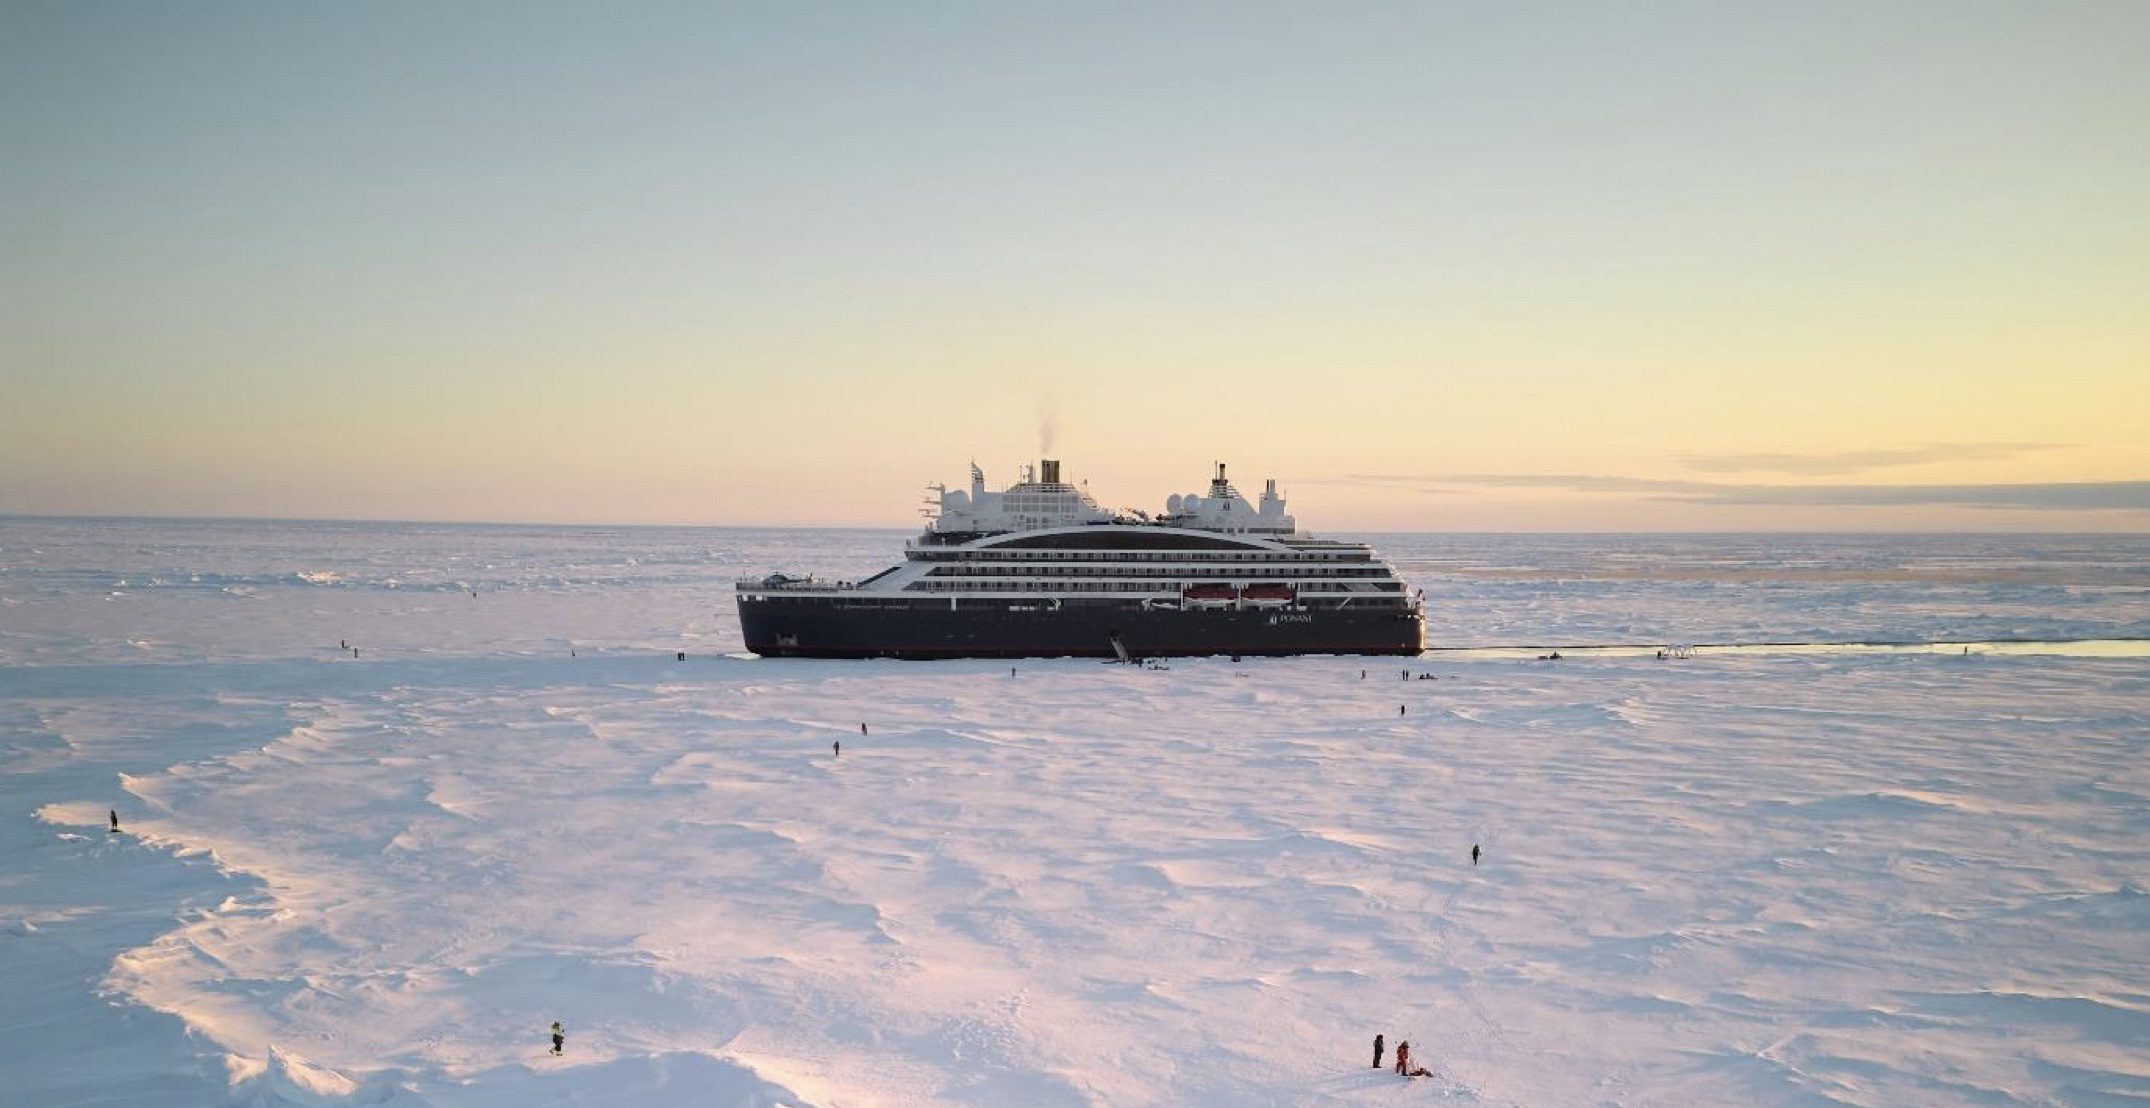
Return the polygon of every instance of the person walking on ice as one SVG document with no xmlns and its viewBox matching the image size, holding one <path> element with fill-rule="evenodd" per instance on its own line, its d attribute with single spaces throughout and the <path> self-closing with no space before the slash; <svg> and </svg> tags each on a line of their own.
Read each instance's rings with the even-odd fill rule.
<svg viewBox="0 0 2150 1108">
<path fill-rule="evenodd" d="M 840 757 L 841 749 L 841 745 L 840 740 L 832 741 L 833 757 Z"/>
<path fill-rule="evenodd" d="M 1410 1047 L 1407 1041 L 1397 1043 L 1395 1058 L 1394 1072 L 1400 1076 L 1410 1076 L 1409 1056 Z"/>
<path fill-rule="evenodd" d="M 1381 1068 L 1384 1051 L 1384 1036 L 1377 1033 L 1374 1039 L 1373 1048 L 1374 1050 L 1372 1068 L 1377 1069 Z"/>
<path fill-rule="evenodd" d="M 556 1020 L 551 1023 L 550 1030 L 552 1044 L 551 1055 L 560 1056 L 564 1054 L 564 1030 L 562 1024 Z"/>
<path fill-rule="evenodd" d="M 1472 863 L 1474 867 L 1478 865 L 1481 854 L 1480 846 L 1474 843 L 1471 853 Z"/>
<path fill-rule="evenodd" d="M 121 832 L 120 821 L 115 810 L 108 810 L 110 821 L 110 833 L 116 834 Z"/>
</svg>

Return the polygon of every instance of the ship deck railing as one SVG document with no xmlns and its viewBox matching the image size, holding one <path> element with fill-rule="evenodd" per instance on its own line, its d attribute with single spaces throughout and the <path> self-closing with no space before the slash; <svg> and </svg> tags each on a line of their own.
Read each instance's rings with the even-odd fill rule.
<svg viewBox="0 0 2150 1108">
<path fill-rule="evenodd" d="M 810 578 L 773 581 L 766 577 L 740 578 L 735 581 L 735 591 L 801 592 L 830 593 L 854 591 L 861 587 L 858 583 L 843 581 L 828 581 Z"/>
</svg>

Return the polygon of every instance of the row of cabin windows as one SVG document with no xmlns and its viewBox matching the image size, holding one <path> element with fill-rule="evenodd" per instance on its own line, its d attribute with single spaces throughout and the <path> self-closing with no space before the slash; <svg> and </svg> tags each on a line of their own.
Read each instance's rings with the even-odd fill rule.
<svg viewBox="0 0 2150 1108">
<path fill-rule="evenodd" d="M 1033 578 L 1022 581 L 952 580 L 922 580 L 905 586 L 905 591 L 948 592 L 1041 592 L 1065 591 L 1158 593 L 1172 590 L 1177 582 L 1082 581 Z M 1362 592 L 1401 592 L 1405 586 L 1396 581 L 1374 582 L 1327 582 L 1317 589 L 1301 588 L 1299 594 Z"/>
<path fill-rule="evenodd" d="M 1043 576 L 1168 577 L 1193 578 L 1219 575 L 1213 571 L 1200 567 L 1128 568 L 1094 568 L 1074 566 L 1003 566 L 956 565 L 933 567 L 926 575 L 935 577 L 954 576 Z M 1385 566 L 1343 568 L 1315 567 L 1235 567 L 1231 576 L 1267 575 L 1297 579 L 1341 577 L 1387 579 L 1394 576 Z"/>
<path fill-rule="evenodd" d="M 949 612 L 946 600 L 936 598 L 910 601 L 839 601 L 831 606 L 839 611 Z M 988 610 L 1011 611 L 1056 611 L 1060 609 L 1035 603 L 1018 603 L 1011 600 L 996 600 L 987 605 L 971 600 L 969 611 L 982 607 Z M 1085 602 L 1077 599 L 1076 604 L 1091 609 L 1104 606 L 1131 611 L 1145 610 L 1146 601 L 1123 599 L 1114 600 L 1101 598 Z M 1399 598 L 1369 598 L 1354 602 L 1352 609 L 1401 608 L 1407 606 Z M 1338 604 L 1293 605 L 1289 610 L 1321 610 L 1338 608 Z"/>
<path fill-rule="evenodd" d="M 1276 561 L 1281 562 L 1368 562 L 1373 560 L 1369 553 L 1304 554 L 1272 551 L 1229 552 L 1184 551 L 1087 553 L 1080 551 L 1030 550 L 947 550 L 915 549 L 908 555 L 915 560 L 938 561 L 1020 561 L 1109 562 L 1145 561 L 1214 562 Z"/>
<path fill-rule="evenodd" d="M 905 600 L 869 600 L 865 599 L 803 596 L 765 596 L 747 598 L 757 602 L 786 607 L 807 607 L 821 609 L 861 610 L 867 609 L 945 611 L 947 603 L 945 598 Z M 1374 596 L 1350 596 L 1351 608 L 1399 608 L 1407 606 L 1406 598 L 1392 594 Z M 1343 594 L 1302 594 L 1292 608 L 1337 608 L 1347 597 Z M 1142 607 L 1138 601 L 1125 600 L 1114 602 L 1130 609 Z"/>
</svg>

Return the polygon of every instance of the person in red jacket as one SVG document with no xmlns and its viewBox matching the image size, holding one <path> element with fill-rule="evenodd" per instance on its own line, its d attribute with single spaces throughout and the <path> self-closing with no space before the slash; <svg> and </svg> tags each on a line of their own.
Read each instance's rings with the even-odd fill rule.
<svg viewBox="0 0 2150 1108">
<path fill-rule="evenodd" d="M 1410 1065 L 1409 1061 L 1410 1045 L 1406 1040 L 1397 1044 L 1395 1056 L 1395 1064 L 1394 1071 L 1397 1075 L 1406 1076 L 1410 1075 Z"/>
</svg>

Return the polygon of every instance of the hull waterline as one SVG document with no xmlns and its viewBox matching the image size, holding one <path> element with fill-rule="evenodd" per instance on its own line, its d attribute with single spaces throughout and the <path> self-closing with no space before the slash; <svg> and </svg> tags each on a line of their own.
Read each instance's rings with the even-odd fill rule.
<svg viewBox="0 0 2150 1108">
<path fill-rule="evenodd" d="M 896 658 L 1147 657 L 1222 655 L 1268 656 L 1307 654 L 1418 655 L 1423 649 L 1423 624 L 1416 612 L 1393 610 L 1284 612 L 1265 610 L 1178 611 L 1088 610 L 1073 604 L 1057 609 L 986 610 L 979 606 L 935 610 L 840 608 L 834 603 L 740 603 L 740 616 L 748 650 L 765 657 Z"/>
</svg>

